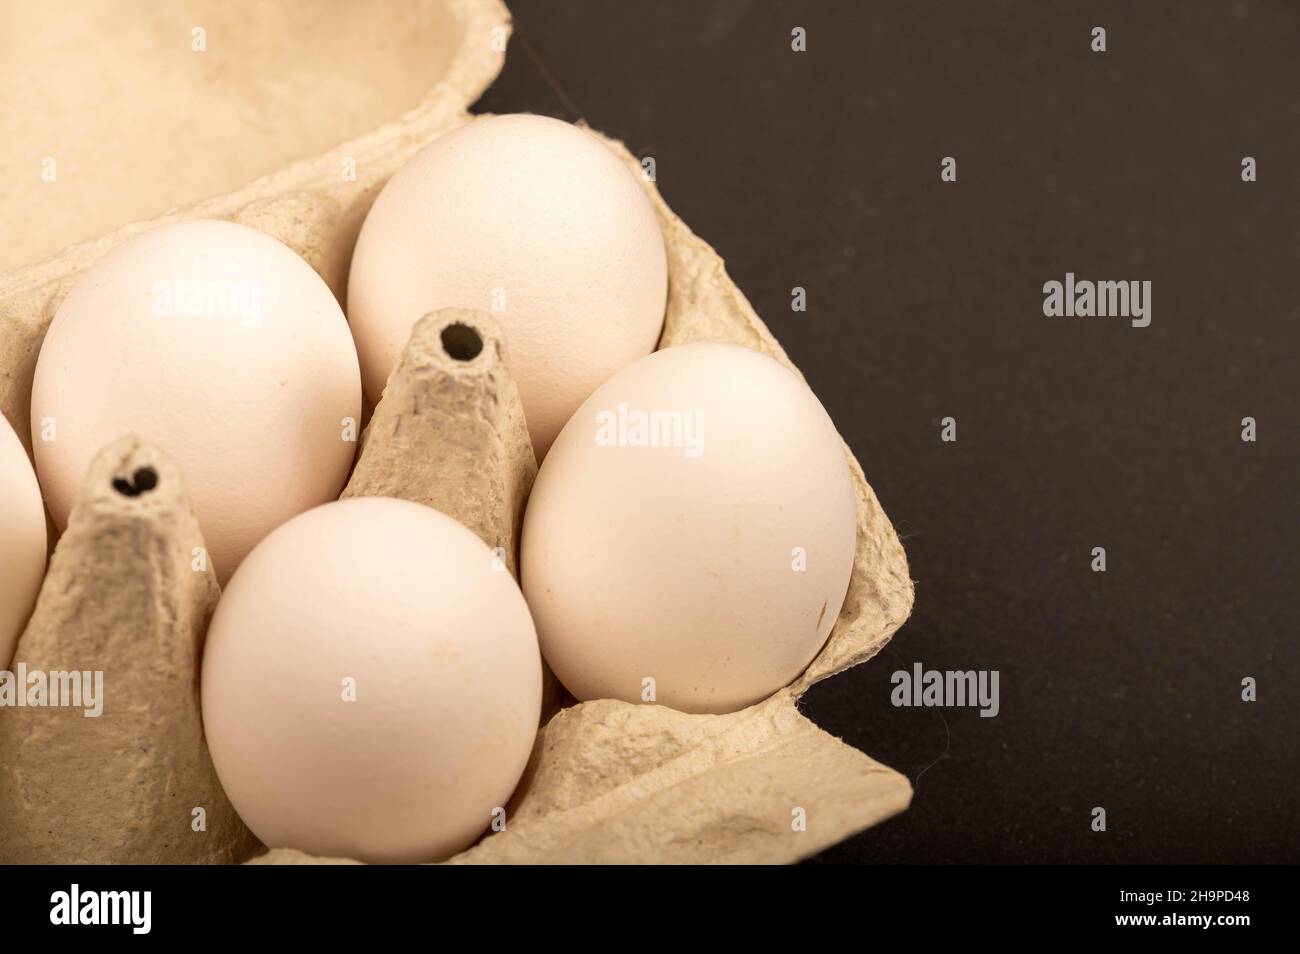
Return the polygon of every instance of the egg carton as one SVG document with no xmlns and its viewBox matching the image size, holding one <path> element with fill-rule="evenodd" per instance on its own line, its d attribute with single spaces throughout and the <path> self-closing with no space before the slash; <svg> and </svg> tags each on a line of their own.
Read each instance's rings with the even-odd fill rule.
<svg viewBox="0 0 1300 954">
<path fill-rule="evenodd" d="M 92 465 L 10 668 L 104 671 L 106 708 L 96 720 L 74 709 L 0 709 L 0 862 L 178 863 L 343 863 L 258 845 L 221 791 L 203 740 L 198 691 L 203 638 L 220 590 L 210 567 L 195 558 L 204 545 L 179 470 L 161 450 L 127 434 L 103 450 Z M 907 778 L 824 732 L 798 712 L 797 701 L 810 685 L 875 656 L 911 613 L 913 590 L 902 545 L 847 445 L 857 504 L 857 548 L 847 596 L 827 643 L 799 678 L 761 703 L 726 715 L 687 714 L 656 705 L 604 700 L 576 703 L 554 686 L 529 764 L 505 813 L 506 824 L 450 860 L 454 863 L 677 862 L 787 862 L 806 857 L 906 809 L 912 795 Z M 178 219 L 220 217 L 252 226 L 282 241 L 312 265 L 342 302 L 352 247 L 365 214 L 386 180 L 424 144 L 472 119 L 467 109 L 501 70 L 510 14 L 498 0 L 426 0 L 428 19 L 461 38 L 446 73 L 415 110 L 327 153 L 293 164 L 231 192 L 134 223 L 0 278 L 0 408 L 31 451 L 29 408 L 33 372 L 44 331 L 79 272 L 135 232 Z M 382 494 L 416 500 L 448 512 L 501 552 L 514 573 L 520 518 L 536 468 L 498 325 L 488 313 L 444 309 L 420 320 L 366 428 L 345 495 Z M 733 342 L 764 352 L 799 373 L 726 272 L 721 258 L 671 211 L 621 142 L 604 139 L 644 183 L 659 219 L 668 257 L 669 293 L 660 348 L 696 341 Z M 443 335 L 452 323 L 471 329 L 478 352 Z"/>
</svg>

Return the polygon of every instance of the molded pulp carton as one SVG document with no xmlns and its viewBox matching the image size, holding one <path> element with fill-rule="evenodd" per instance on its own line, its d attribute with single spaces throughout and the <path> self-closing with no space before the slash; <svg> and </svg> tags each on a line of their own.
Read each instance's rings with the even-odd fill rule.
<svg viewBox="0 0 1300 954">
<path fill-rule="evenodd" d="M 12 229 L 25 201 L 27 234 L 6 244 L 7 264 L 41 259 L 0 275 L 0 408 L 31 451 L 29 404 L 35 362 L 47 324 L 80 271 L 126 237 L 164 221 L 203 217 L 235 220 L 269 233 L 305 257 L 343 302 L 351 250 L 366 212 L 387 179 L 424 144 L 471 119 L 467 109 L 502 69 L 510 15 L 498 0 L 424 0 L 376 9 L 336 3 L 326 13 L 255 9 L 276 21 L 249 32 L 240 6 L 195 2 L 151 8 L 92 2 L 81 13 L 123 33 L 122 47 L 159 50 L 202 25 L 205 43 L 239 69 L 251 71 L 231 102 L 230 82 L 166 60 L 140 75 L 135 95 L 156 98 L 109 110 L 120 131 L 148 116 L 173 120 L 160 162 L 157 142 L 121 136 L 80 145 L 103 156 L 104 168 L 78 176 L 67 165 L 52 184 L 67 194 L 36 196 L 32 170 L 3 204 Z M 224 798 L 202 739 L 197 677 L 204 633 L 219 592 L 211 570 L 194 572 L 189 554 L 203 543 L 178 471 L 162 451 L 126 435 L 99 454 L 10 668 L 104 670 L 106 709 L 97 720 L 70 709 L 0 709 L 0 862 L 298 862 L 329 861 L 282 849 L 264 853 Z M 762 703 L 729 715 L 689 715 L 659 706 L 604 700 L 578 704 L 556 692 L 502 832 L 491 832 L 452 862 L 785 862 L 803 858 L 907 808 L 912 793 L 907 779 L 818 729 L 796 710 L 807 687 L 875 655 L 910 614 L 914 593 L 901 543 L 846 444 L 858 501 L 857 553 L 848 595 L 830 638 L 803 676 Z M 378 493 L 420 500 L 455 516 L 504 553 L 513 572 L 519 517 L 536 471 L 498 329 L 489 314 L 434 312 L 419 323 L 362 439 L 358 461 L 345 494 Z M 699 339 L 738 342 L 792 365 L 709 246 L 691 232 L 646 181 L 667 246 L 670 289 L 661 348 Z M 383 101 L 346 83 L 317 98 L 293 96 L 293 78 L 258 91 L 256 70 L 286 69 L 289 77 L 329 75 L 331 37 L 351 29 L 397 100 L 412 71 L 430 71 L 428 92 L 405 114 L 383 123 Z M 84 119 L 55 109 L 36 117 L 19 103 L 4 112 L 29 141 L 55 140 Z M 439 330 L 451 321 L 472 326 L 485 344 L 474 358 L 461 361 L 441 350 Z M 244 138 L 222 144 L 222 122 L 248 125 L 248 102 L 284 114 L 254 117 L 274 131 L 258 150 Z M 158 475 L 154 490 L 128 497 L 111 489 L 145 467 Z M 115 170 L 143 169 L 158 164 L 134 191 L 110 186 Z M 33 68 L 43 54 L 38 29 L 30 51 L 0 71 Z M 318 156 L 330 128 L 346 136 L 350 124 L 359 134 Z M 640 164 L 618 141 L 608 143 L 644 181 Z M 177 108 L 177 96 L 205 104 L 206 112 Z M 196 202 L 194 190 L 215 184 L 222 193 Z M 110 229 L 98 238 L 75 235 L 79 226 Z M 90 238 L 53 255 L 51 242 Z M 205 831 L 193 830 L 196 808 L 206 816 Z M 332 14 L 328 31 L 312 25 Z"/>
</svg>

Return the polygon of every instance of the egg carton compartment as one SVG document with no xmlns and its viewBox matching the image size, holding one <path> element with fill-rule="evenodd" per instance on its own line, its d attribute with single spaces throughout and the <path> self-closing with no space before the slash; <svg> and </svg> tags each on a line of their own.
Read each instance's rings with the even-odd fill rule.
<svg viewBox="0 0 1300 954">
<path fill-rule="evenodd" d="M 71 709 L 0 709 L 0 862 L 56 862 L 333 862 L 288 849 L 262 850 L 223 796 L 202 738 L 197 679 L 204 634 L 219 592 L 211 567 L 195 567 L 194 554 L 203 544 L 179 471 L 160 450 L 125 435 L 97 457 L 52 560 L 36 607 L 10 668 L 104 670 L 107 687 L 104 715 L 92 720 Z M 675 862 L 789 862 L 810 855 L 907 808 L 912 793 L 906 778 L 817 728 L 797 711 L 797 699 L 810 685 L 874 656 L 909 616 L 914 594 L 903 547 L 846 444 L 857 502 L 857 545 L 848 594 L 827 643 L 799 679 L 759 704 L 727 715 L 698 715 L 611 700 L 575 703 L 555 687 L 528 766 L 506 812 L 507 825 L 450 860 L 454 863 Z M 33 370 L 45 328 L 79 272 L 127 236 L 178 218 L 223 218 L 250 225 L 282 241 L 309 262 L 341 300 L 359 225 L 386 179 L 424 144 L 471 119 L 467 108 L 500 71 L 510 16 L 496 0 L 445 0 L 434 16 L 460 39 L 444 77 L 413 112 L 319 156 L 290 165 L 235 191 L 172 210 L 0 277 L 0 407 L 31 451 L 29 404 Z M 364 433 L 345 496 L 375 493 L 434 505 L 471 528 L 514 569 L 520 518 L 536 468 L 498 328 L 487 313 L 443 310 L 419 322 Z M 660 348 L 696 341 L 730 341 L 765 353 L 798 372 L 726 272 L 722 259 L 671 211 L 621 142 L 605 140 L 643 182 L 660 222 L 668 259 L 669 294 Z M 350 162 L 355 182 L 339 173 Z M 800 809 L 807 827 L 791 824 Z"/>
</svg>

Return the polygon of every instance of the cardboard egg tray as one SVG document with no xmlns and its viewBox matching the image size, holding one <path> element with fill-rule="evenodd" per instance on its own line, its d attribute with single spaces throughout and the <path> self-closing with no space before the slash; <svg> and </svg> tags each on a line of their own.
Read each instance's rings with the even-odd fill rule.
<svg viewBox="0 0 1300 954">
<path fill-rule="evenodd" d="M 204 633 L 220 592 L 211 569 L 193 559 L 203 540 L 185 492 L 185 477 L 161 450 L 125 434 L 95 459 L 10 669 L 104 671 L 104 712 L 94 720 L 71 708 L 0 708 L 0 862 L 175 863 L 304 863 L 333 861 L 259 845 L 224 797 L 203 741 L 197 685 Z M 906 809 L 912 794 L 906 778 L 823 732 L 796 710 L 808 686 L 874 656 L 910 614 L 914 592 L 899 539 L 846 444 L 858 505 L 857 552 L 846 601 L 827 643 L 798 680 L 757 705 L 728 715 L 691 715 L 658 706 L 602 700 L 578 704 L 554 690 L 528 767 L 507 809 L 505 830 L 490 831 L 453 863 L 686 862 L 787 862 L 806 857 Z M 413 111 L 313 158 L 297 161 L 235 190 L 132 223 L 0 277 L 0 408 L 31 451 L 29 400 L 35 364 L 45 329 L 78 274 L 103 253 L 136 232 L 177 219 L 222 217 L 257 228 L 287 244 L 313 266 L 342 302 L 352 247 L 365 214 L 386 180 L 424 144 L 471 119 L 467 109 L 501 70 L 510 14 L 498 0 L 425 0 L 392 9 L 392 33 L 446 50 L 445 73 Z M 383 494 L 419 500 L 455 516 L 503 553 L 513 573 L 520 517 L 536 468 L 498 328 L 489 313 L 445 310 L 421 319 L 361 439 L 357 462 L 344 495 Z M 727 273 L 719 256 L 687 228 L 646 181 L 666 241 L 670 292 L 660 348 L 703 339 L 743 344 L 794 367 Z M 473 358 L 448 353 L 440 331 L 452 322 L 471 326 L 484 345 Z M 196 2 L 193 19 L 218 27 L 235 16 Z M 151 490 L 129 496 L 120 491 L 146 469 L 157 477 Z M 618 141 L 606 140 L 644 182 L 641 165 Z"/>
</svg>

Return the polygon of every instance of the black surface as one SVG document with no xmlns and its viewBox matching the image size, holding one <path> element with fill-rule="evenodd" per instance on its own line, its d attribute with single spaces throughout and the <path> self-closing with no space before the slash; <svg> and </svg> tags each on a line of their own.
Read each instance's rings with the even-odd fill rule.
<svg viewBox="0 0 1300 954">
<path fill-rule="evenodd" d="M 1292 3 L 621 3 L 513 2 L 516 29 L 503 74 L 476 108 L 581 118 L 657 162 L 658 185 L 674 210 L 726 258 L 729 271 L 803 372 L 850 443 L 904 541 L 918 590 L 914 614 L 881 656 L 812 689 L 802 707 L 817 723 L 912 778 L 916 795 L 907 813 L 822 854 L 823 862 L 1292 862 L 1300 860 L 1300 654 L 1297 650 L 1297 329 L 1300 325 L 1300 10 Z M 931 668 L 1000 670 L 1001 715 L 891 707 L 890 673 L 918 661 Z M 1071 270 L 1081 278 L 1152 280 L 1152 325 L 1042 316 L 1042 284 Z M 940 157 L 957 158 L 958 182 L 940 183 Z M 958 442 L 940 443 L 939 419 L 957 418 Z M 1090 52 L 1092 26 L 1107 27 L 1108 52 Z M 1256 156 L 1260 181 L 1242 183 L 1239 162 Z M 1107 547 L 1108 572 L 1090 571 L 1091 547 Z M 791 287 L 807 288 L 808 312 L 791 313 Z M 1240 701 L 1242 677 L 1258 679 L 1259 702 Z M 792 27 L 807 28 L 808 52 L 790 51 Z M 1257 418 L 1259 441 L 1242 443 L 1240 420 Z M 1108 831 L 1090 831 L 1092 807 L 1107 808 Z"/>
</svg>

